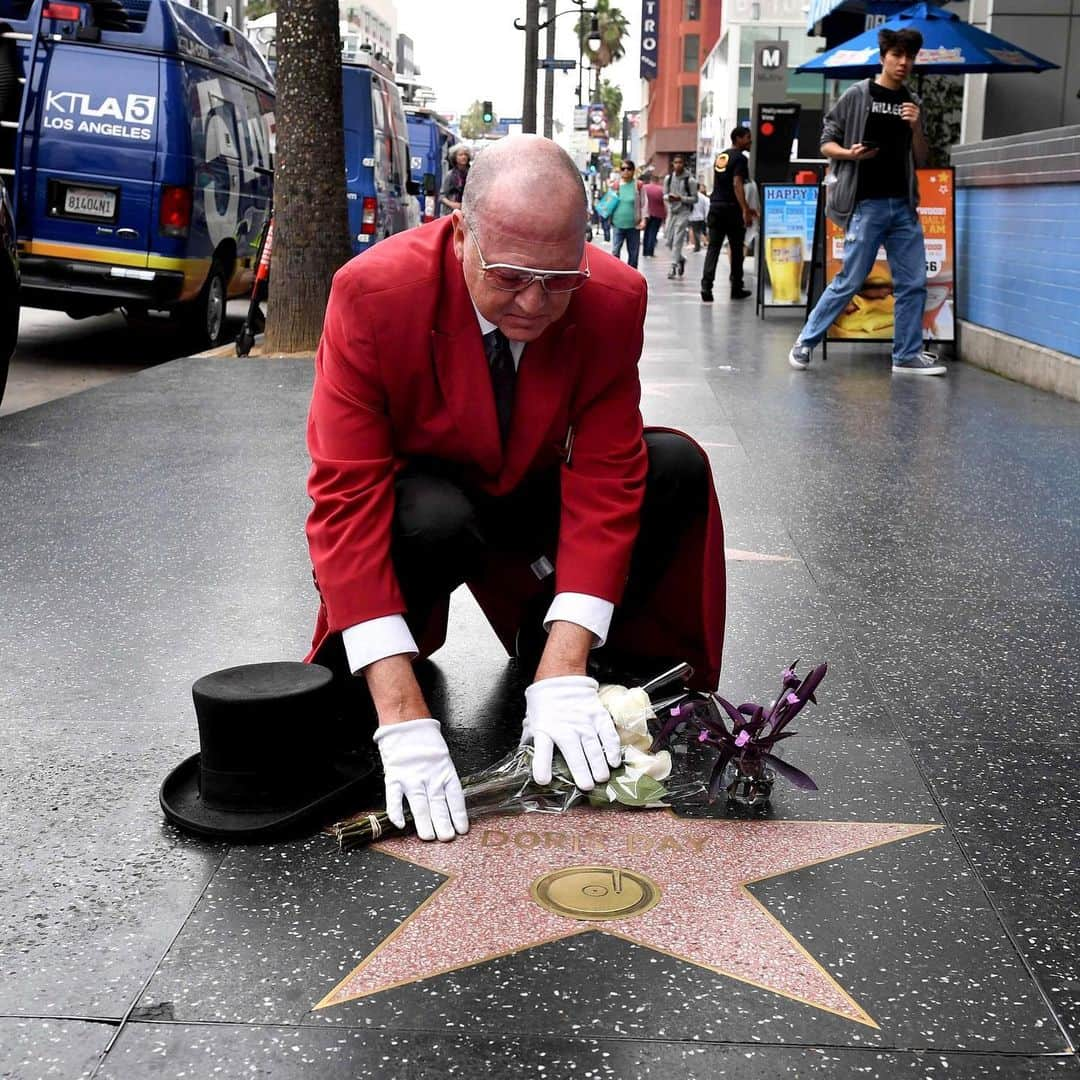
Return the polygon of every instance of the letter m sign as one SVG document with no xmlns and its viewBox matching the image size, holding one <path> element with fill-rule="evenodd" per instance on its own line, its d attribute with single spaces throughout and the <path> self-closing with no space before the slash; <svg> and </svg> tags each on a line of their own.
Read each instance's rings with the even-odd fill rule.
<svg viewBox="0 0 1080 1080">
<path fill-rule="evenodd" d="M 786 96 L 788 55 L 788 43 L 783 41 L 767 40 L 754 42 L 754 97 L 758 103 L 771 100 L 778 101 L 784 100 Z M 772 97 L 761 97 L 763 93 L 773 95 Z"/>
</svg>

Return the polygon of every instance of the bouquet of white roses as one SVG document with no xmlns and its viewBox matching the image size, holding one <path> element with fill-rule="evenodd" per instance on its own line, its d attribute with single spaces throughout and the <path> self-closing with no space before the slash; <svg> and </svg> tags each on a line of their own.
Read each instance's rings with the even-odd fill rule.
<svg viewBox="0 0 1080 1080">
<path fill-rule="evenodd" d="M 600 687 L 599 698 L 614 720 L 623 750 L 623 764 L 611 772 L 610 780 L 586 793 L 577 788 L 564 761 L 556 754 L 550 784 L 538 785 L 532 778 L 532 745 L 522 746 L 493 765 L 461 781 L 470 818 L 491 814 L 560 813 L 585 800 L 595 806 L 619 806 L 635 808 L 664 807 L 705 792 L 705 785 L 698 781 L 671 781 L 672 763 L 670 750 L 649 753 L 653 740 L 647 723 L 657 717 L 646 688 L 608 684 Z M 412 820 L 406 809 L 406 830 L 397 829 L 383 811 L 361 813 L 330 827 L 342 850 L 365 845 L 386 836 L 399 835 L 412 830 Z M 656 689 L 670 683 L 673 673 L 685 674 L 685 666 L 657 678 L 646 686 Z M 686 696 L 681 694 L 663 704 L 670 705 Z"/>
</svg>

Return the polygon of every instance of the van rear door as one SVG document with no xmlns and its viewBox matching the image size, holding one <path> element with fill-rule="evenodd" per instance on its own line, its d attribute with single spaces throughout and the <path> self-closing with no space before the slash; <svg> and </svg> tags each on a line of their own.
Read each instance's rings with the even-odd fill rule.
<svg viewBox="0 0 1080 1080">
<path fill-rule="evenodd" d="M 342 72 L 345 167 L 349 225 L 353 253 L 358 254 L 375 242 L 378 227 L 375 179 L 374 138 L 371 93 L 371 75 L 369 69 L 343 64 Z"/>
<path fill-rule="evenodd" d="M 39 134 L 33 164 L 32 252 L 93 262 L 111 262 L 116 266 L 145 267 L 153 232 L 152 212 L 159 98 L 159 62 L 158 57 L 97 48 L 88 44 L 54 44 L 34 109 Z M 24 230 L 28 218 L 20 212 Z"/>
</svg>

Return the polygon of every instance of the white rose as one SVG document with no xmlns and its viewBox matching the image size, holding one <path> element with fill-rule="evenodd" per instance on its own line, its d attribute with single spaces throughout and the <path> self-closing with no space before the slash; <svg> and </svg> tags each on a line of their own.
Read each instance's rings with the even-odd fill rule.
<svg viewBox="0 0 1080 1080">
<path fill-rule="evenodd" d="M 627 687 L 616 684 L 601 684 L 598 689 L 598 696 L 602 705 L 614 716 L 616 704 L 627 691 Z"/>
<path fill-rule="evenodd" d="M 642 775 L 646 775 L 657 781 L 663 781 L 670 775 L 672 768 L 671 754 L 665 750 L 652 755 L 635 747 L 631 746 L 624 749 L 624 763 L 627 777 L 633 779 Z"/>
<path fill-rule="evenodd" d="M 633 747 L 646 752 L 653 742 L 649 733 L 647 720 L 655 717 L 647 693 L 639 688 L 628 688 L 613 684 L 608 684 L 599 688 L 599 697 L 601 702 L 613 718 L 623 747 Z"/>
</svg>

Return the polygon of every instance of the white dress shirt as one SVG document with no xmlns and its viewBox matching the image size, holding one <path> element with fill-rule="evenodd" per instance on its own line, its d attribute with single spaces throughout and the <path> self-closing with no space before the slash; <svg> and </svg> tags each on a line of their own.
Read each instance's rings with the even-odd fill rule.
<svg viewBox="0 0 1080 1080">
<path fill-rule="evenodd" d="M 417 646 L 402 614 L 393 614 L 365 621 L 342 630 L 342 637 L 350 669 L 355 674 L 376 661 L 394 655 L 404 654 L 414 657 L 418 654 Z M 615 606 L 609 601 L 588 594 L 565 592 L 556 595 L 544 618 L 545 631 L 556 621 L 570 622 L 588 629 L 596 638 L 593 648 L 605 644 Z M 509 341 L 511 351 L 517 371 L 526 342 Z M 481 334 L 485 335 L 498 328 L 481 314 L 474 304 Z"/>
</svg>

